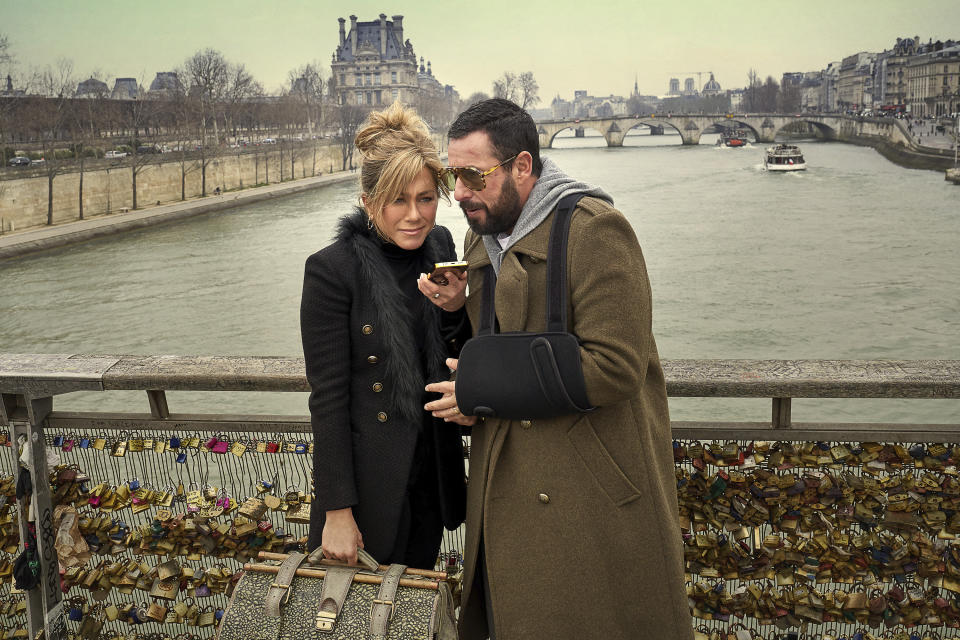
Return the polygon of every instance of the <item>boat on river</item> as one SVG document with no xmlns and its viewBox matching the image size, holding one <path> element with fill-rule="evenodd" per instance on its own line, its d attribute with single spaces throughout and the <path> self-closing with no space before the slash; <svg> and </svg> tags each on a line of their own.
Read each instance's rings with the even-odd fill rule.
<svg viewBox="0 0 960 640">
<path fill-rule="evenodd" d="M 720 132 L 720 137 L 717 144 L 735 148 L 745 146 L 748 142 L 747 134 L 746 131 L 738 129 L 725 129 Z"/>
<path fill-rule="evenodd" d="M 801 151 L 798 146 L 786 144 L 777 144 L 766 149 L 766 153 L 764 159 L 764 168 L 769 171 L 797 171 L 806 169 L 806 164 Z"/>
</svg>

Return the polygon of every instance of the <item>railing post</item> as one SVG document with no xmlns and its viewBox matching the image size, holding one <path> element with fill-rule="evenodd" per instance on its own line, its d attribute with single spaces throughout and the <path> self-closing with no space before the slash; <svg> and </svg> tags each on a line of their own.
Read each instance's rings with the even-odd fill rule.
<svg viewBox="0 0 960 640">
<path fill-rule="evenodd" d="M 39 590 L 41 607 L 37 607 L 34 599 L 28 609 L 28 622 L 32 637 L 36 637 L 35 630 L 44 628 L 46 640 L 66 640 L 67 632 L 63 611 L 58 558 L 54 543 L 53 510 L 46 454 L 46 441 L 44 435 L 44 423 L 52 408 L 53 397 L 34 398 L 24 395 L 22 397 L 29 421 L 24 431 L 31 446 L 33 495 L 32 500 L 37 538 L 37 549 L 40 565 L 40 581 L 37 589 L 32 590 L 33 597 Z M 26 520 L 28 515 L 21 500 L 20 508 L 21 522 L 21 549 L 26 536 L 27 530 Z"/>
<path fill-rule="evenodd" d="M 785 398 L 773 398 L 772 407 L 772 426 L 776 429 L 786 429 L 791 427 L 791 398 L 787 397 Z"/>
<path fill-rule="evenodd" d="M 150 406 L 151 415 L 156 418 L 168 419 L 170 414 L 164 390 L 147 390 L 147 393 Z"/>
</svg>

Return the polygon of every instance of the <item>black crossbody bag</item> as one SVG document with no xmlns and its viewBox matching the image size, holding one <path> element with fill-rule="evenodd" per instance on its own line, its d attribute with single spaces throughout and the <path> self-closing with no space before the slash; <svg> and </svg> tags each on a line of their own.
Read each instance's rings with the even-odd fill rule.
<svg viewBox="0 0 960 640">
<path fill-rule="evenodd" d="M 567 331 L 567 243 L 572 213 L 583 194 L 571 194 L 561 199 L 555 213 L 549 243 L 547 263 L 547 331 L 540 333 L 516 332 L 497 332 L 494 304 L 496 277 L 492 264 L 485 267 L 481 322 L 476 336 L 466 341 L 460 353 L 456 382 L 457 403 L 463 414 L 510 419 L 546 418 L 593 410 L 587 398 L 581 363 L 578 337 Z"/>
</svg>

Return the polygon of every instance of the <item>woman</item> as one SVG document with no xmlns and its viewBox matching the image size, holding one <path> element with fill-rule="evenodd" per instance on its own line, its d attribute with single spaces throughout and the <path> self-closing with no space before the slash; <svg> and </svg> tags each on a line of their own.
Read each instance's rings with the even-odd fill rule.
<svg viewBox="0 0 960 640">
<path fill-rule="evenodd" d="M 361 157 L 361 206 L 341 220 L 335 242 L 307 259 L 301 305 L 301 330 L 307 377 L 312 389 L 309 401 L 314 439 L 314 488 L 308 549 L 322 545 L 327 556 L 355 563 L 358 548 L 363 548 L 379 561 L 433 569 L 439 552 L 443 527 L 453 530 L 464 520 L 465 480 L 460 430 L 424 412 L 425 384 L 450 377 L 444 361 L 457 350 L 458 341 L 470 335 L 463 310 L 465 278 L 449 274 L 447 287 L 428 283 L 422 273 L 431 271 L 435 262 L 455 260 L 455 247 L 449 230 L 435 225 L 438 200 L 449 196 L 437 178 L 441 163 L 423 120 L 397 103 L 372 115 L 354 140 Z M 419 289 L 430 290 L 429 299 Z"/>
</svg>

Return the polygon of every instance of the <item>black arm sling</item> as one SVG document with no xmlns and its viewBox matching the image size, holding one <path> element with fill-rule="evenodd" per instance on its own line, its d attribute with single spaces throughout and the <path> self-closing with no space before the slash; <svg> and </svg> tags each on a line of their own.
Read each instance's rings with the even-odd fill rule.
<svg viewBox="0 0 960 640">
<path fill-rule="evenodd" d="M 593 410 L 587 398 L 581 363 L 578 337 L 567 331 L 567 244 L 572 213 L 583 194 L 570 194 L 561 199 L 556 209 L 548 247 L 547 270 L 547 331 L 540 333 L 518 332 L 500 332 L 496 319 L 494 298 L 497 277 L 492 265 L 485 267 L 480 326 L 476 336 L 465 342 L 460 354 L 456 382 L 456 394 L 458 405 L 463 414 L 511 419 L 546 418 Z"/>
</svg>

